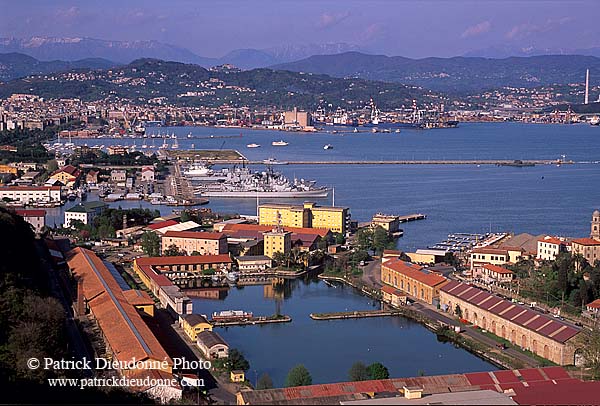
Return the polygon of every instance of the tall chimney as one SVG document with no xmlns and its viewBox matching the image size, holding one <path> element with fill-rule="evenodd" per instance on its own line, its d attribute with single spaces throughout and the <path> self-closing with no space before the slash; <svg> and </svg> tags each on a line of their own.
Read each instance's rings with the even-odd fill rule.
<svg viewBox="0 0 600 406">
<path fill-rule="evenodd" d="M 584 104 L 588 104 L 589 100 L 589 69 L 587 69 L 586 71 L 586 75 L 585 94 L 585 99 Z"/>
</svg>

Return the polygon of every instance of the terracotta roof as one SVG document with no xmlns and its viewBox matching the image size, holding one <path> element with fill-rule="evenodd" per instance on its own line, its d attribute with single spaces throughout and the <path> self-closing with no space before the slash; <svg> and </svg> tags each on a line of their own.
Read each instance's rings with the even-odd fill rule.
<svg viewBox="0 0 600 406">
<path fill-rule="evenodd" d="M 164 235 L 164 237 L 180 238 L 195 239 L 218 240 L 222 238 L 225 238 L 225 234 L 221 233 L 212 232 L 178 231 L 167 231 Z"/>
<path fill-rule="evenodd" d="M 588 304 L 585 306 L 588 307 L 598 309 L 600 309 L 600 299 L 597 299 Z"/>
<path fill-rule="evenodd" d="M 523 389 L 540 386 L 558 388 L 568 393 L 571 384 L 582 382 L 572 378 L 560 367 L 549 367 L 545 368 L 509 371 L 498 371 L 403 378 L 322 384 L 308 386 L 248 391 L 243 391 L 238 394 L 246 404 L 334 404 L 331 399 L 350 399 L 354 395 L 373 393 L 379 398 L 392 398 L 400 395 L 400 391 L 405 387 L 422 387 L 424 396 L 435 394 L 453 393 L 482 390 L 491 390 L 502 393 L 507 389 L 516 388 Z M 540 404 L 540 402 L 530 401 L 529 404 Z M 593 400 L 583 404 L 595 404 Z M 565 401 L 565 405 L 573 402 Z"/>
<path fill-rule="evenodd" d="M 147 226 L 148 229 L 155 230 L 173 225 L 178 224 L 178 222 L 174 220 L 165 220 L 167 221 L 162 221 L 160 222 L 151 224 Z"/>
<path fill-rule="evenodd" d="M 204 255 L 182 256 L 145 257 L 136 258 L 136 263 L 139 265 L 157 266 L 174 265 L 206 264 L 221 263 L 231 263 L 232 260 L 229 254 L 222 254 L 218 255 Z"/>
<path fill-rule="evenodd" d="M 572 243 L 575 243 L 580 245 L 589 246 L 595 246 L 600 245 L 600 241 L 592 239 L 593 238 L 579 238 L 581 239 L 576 239 L 572 240 Z"/>
<path fill-rule="evenodd" d="M 394 259 L 382 264 L 382 267 L 385 267 L 405 275 L 408 277 L 432 287 L 436 286 L 446 281 L 446 278 L 438 274 L 430 273 L 424 268 L 415 264 L 403 261 L 399 259 Z"/>
<path fill-rule="evenodd" d="M 154 305 L 154 300 L 145 292 L 140 290 L 134 289 L 123 291 L 123 294 L 129 303 L 133 305 Z"/>
<path fill-rule="evenodd" d="M 558 239 L 560 238 L 549 236 L 545 236 L 547 237 L 540 238 L 536 241 L 541 242 L 543 242 L 558 245 L 566 245 L 569 243 L 566 241 Z"/>
<path fill-rule="evenodd" d="M 50 191 L 61 190 L 61 186 L 8 186 L 10 187 L 3 186 L 5 187 L 0 187 L 0 191 Z"/>
<path fill-rule="evenodd" d="M 75 177 L 79 176 L 80 172 L 79 169 L 72 165 L 67 165 L 55 171 L 52 175 L 53 175 L 64 172 Z"/>
<path fill-rule="evenodd" d="M 486 264 L 482 267 L 489 270 L 495 273 L 502 274 L 513 274 L 514 272 L 508 269 L 498 266 L 490 264 Z"/>
<path fill-rule="evenodd" d="M 558 342 L 563 343 L 579 333 L 580 329 L 559 321 L 557 319 L 547 315 L 538 313 L 527 307 L 519 305 L 467 284 L 455 281 L 450 281 L 440 289 L 441 291 L 465 301 L 475 306 L 492 313 L 506 320 L 519 325 L 522 327 Z"/>
<path fill-rule="evenodd" d="M 390 286 L 386 285 L 384 285 L 381 289 L 382 292 L 387 293 L 393 295 L 399 296 L 403 296 L 406 295 L 402 292 Z"/>
<path fill-rule="evenodd" d="M 46 211 L 45 210 L 37 209 L 33 209 L 29 210 L 15 210 L 16 214 L 17 214 L 23 217 L 45 217 L 46 213 Z"/>
<path fill-rule="evenodd" d="M 272 225 L 241 224 L 226 224 L 223 228 L 222 232 L 227 234 L 227 231 L 250 231 L 267 232 L 273 229 Z M 304 234 L 316 234 L 324 238 L 331 230 L 324 228 L 307 228 L 287 227 L 283 227 L 285 231 L 289 231 L 293 233 Z"/>
<path fill-rule="evenodd" d="M 172 367 L 173 362 L 134 307 L 129 303 L 116 281 L 101 259 L 96 256 L 92 251 L 81 248 L 76 248 L 68 252 L 68 264 L 74 275 L 81 280 L 83 293 L 88 305 L 117 360 L 127 362 L 133 359 L 140 361 L 151 359 L 160 361 L 167 360 Z"/>
<path fill-rule="evenodd" d="M 490 254 L 507 255 L 507 251 L 506 249 L 502 249 L 487 247 L 479 247 L 473 249 L 472 252 L 473 253 Z"/>
</svg>

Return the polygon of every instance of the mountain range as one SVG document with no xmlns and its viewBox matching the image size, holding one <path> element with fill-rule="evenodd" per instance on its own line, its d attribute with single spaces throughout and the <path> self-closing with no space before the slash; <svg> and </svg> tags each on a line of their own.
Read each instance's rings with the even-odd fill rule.
<svg viewBox="0 0 600 406">
<path fill-rule="evenodd" d="M 143 41 L 112 41 L 90 38 L 73 38 L 32 37 L 23 39 L 15 38 L 0 38 L 0 53 L 22 53 L 43 61 L 58 60 L 72 61 L 90 58 L 101 58 L 123 64 L 142 58 L 150 58 L 196 64 L 206 67 L 210 67 L 225 64 L 232 64 L 243 69 L 250 69 L 299 60 L 313 55 L 332 54 L 343 52 L 360 50 L 358 46 L 344 43 L 309 44 L 299 45 L 288 45 L 263 49 L 242 49 L 234 50 L 219 58 L 213 58 L 198 55 L 187 49 L 151 40 Z"/>
<path fill-rule="evenodd" d="M 113 62 L 99 58 L 89 58 L 72 61 L 62 61 L 58 60 L 50 61 L 41 61 L 27 55 L 16 53 L 10 53 L 6 54 L 0 54 L 0 82 L 28 76 L 36 74 L 45 74 L 76 69 L 101 69 L 108 68 L 115 65 Z"/>
<path fill-rule="evenodd" d="M 418 85 L 435 91 L 462 94 L 503 87 L 536 87 L 540 85 L 582 83 L 585 79 L 585 70 L 590 68 L 590 78 L 600 78 L 600 58 L 591 56 L 571 55 L 550 55 L 496 59 L 477 57 L 434 58 L 414 59 L 397 56 L 371 55 L 358 52 L 348 52 L 335 55 L 318 55 L 294 62 L 272 66 L 273 69 L 329 75 L 335 77 L 357 77 L 372 80 Z"/>
<path fill-rule="evenodd" d="M 367 106 L 372 95 L 377 95 L 377 103 L 382 108 L 394 108 L 411 105 L 413 98 L 422 103 L 445 103 L 449 101 L 445 96 L 413 86 L 359 79 L 333 78 L 329 76 L 285 71 L 276 71 L 264 68 L 248 70 L 228 69 L 218 69 L 208 70 L 198 65 L 152 59 L 140 59 L 126 65 L 115 66 L 108 69 L 79 69 L 76 79 L 68 72 L 61 72 L 48 75 L 34 75 L 0 84 L 0 99 L 15 93 L 31 93 L 46 98 L 78 98 L 89 101 L 111 98 L 128 99 L 136 103 L 152 103 L 158 99 L 179 105 L 200 106 L 249 106 L 253 108 L 265 108 L 271 106 L 286 108 L 294 107 L 315 109 L 320 105 L 355 109 Z"/>
</svg>

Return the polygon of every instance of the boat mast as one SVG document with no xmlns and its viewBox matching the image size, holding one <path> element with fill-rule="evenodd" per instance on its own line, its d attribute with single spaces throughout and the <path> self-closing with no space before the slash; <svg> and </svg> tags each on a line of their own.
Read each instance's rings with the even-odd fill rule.
<svg viewBox="0 0 600 406">
<path fill-rule="evenodd" d="M 335 207 L 335 187 L 332 187 L 332 206 Z"/>
</svg>

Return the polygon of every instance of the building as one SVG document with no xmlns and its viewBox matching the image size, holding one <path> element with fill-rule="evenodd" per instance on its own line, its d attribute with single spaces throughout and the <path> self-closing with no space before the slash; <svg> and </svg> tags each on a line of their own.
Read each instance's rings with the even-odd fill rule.
<svg viewBox="0 0 600 406">
<path fill-rule="evenodd" d="M 99 172 L 94 170 L 90 170 L 86 175 L 86 183 L 89 184 L 94 185 L 98 183 L 98 176 Z"/>
<path fill-rule="evenodd" d="M 544 238 L 538 239 L 537 244 L 537 253 L 536 258 L 539 260 L 554 261 L 560 252 L 567 252 L 570 248 L 570 243 L 563 238 L 554 237 L 550 236 L 545 236 Z"/>
<path fill-rule="evenodd" d="M 472 277 L 477 278 L 481 277 L 484 265 L 489 264 L 500 266 L 510 262 L 510 258 L 508 250 L 504 249 L 485 247 L 479 247 L 472 250 L 470 257 L 470 268 Z"/>
<path fill-rule="evenodd" d="M 79 179 L 81 172 L 79 169 L 72 165 L 67 165 L 57 170 L 50 175 L 49 179 L 53 179 L 59 182 L 64 186 L 69 188 L 73 188 Z"/>
<path fill-rule="evenodd" d="M 156 232 L 160 235 L 163 235 L 170 231 L 195 231 L 201 229 L 201 225 L 193 221 L 188 221 L 181 223 L 179 223 L 173 220 L 169 220 L 160 223 L 152 224 L 147 227 L 148 229 Z M 165 225 L 168 223 L 174 223 L 169 225 Z"/>
<path fill-rule="evenodd" d="M 447 279 L 441 275 L 429 272 L 427 269 L 415 264 L 403 261 L 399 259 L 393 259 L 382 264 L 381 269 L 381 278 L 382 282 L 395 288 L 419 300 L 432 304 L 439 295 L 440 288 L 447 283 Z"/>
<path fill-rule="evenodd" d="M 61 203 L 61 186 L 44 186 L 40 187 L 34 186 L 11 186 L 9 187 L 0 187 L 0 200 L 17 202 L 21 204 L 48 204 L 55 205 Z"/>
<path fill-rule="evenodd" d="M 0 164 L 0 174 L 11 174 L 17 176 L 18 174 L 18 170 L 16 167 L 4 164 Z"/>
<path fill-rule="evenodd" d="M 152 166 L 146 166 L 142 168 L 141 175 L 141 181 L 144 182 L 154 182 L 155 178 L 155 174 L 154 169 Z"/>
<path fill-rule="evenodd" d="M 600 312 L 600 299 L 597 299 L 586 305 L 586 309 L 589 314 L 597 316 Z"/>
<path fill-rule="evenodd" d="M 587 260 L 587 262 L 594 266 L 595 262 L 600 260 L 600 241 L 590 238 L 581 238 L 579 239 L 575 239 L 571 241 L 571 251 L 573 255 L 580 255 Z"/>
<path fill-rule="evenodd" d="M 65 213 L 65 218 L 64 227 L 68 228 L 72 226 L 72 222 L 77 220 L 81 222 L 86 225 L 93 224 L 93 219 L 102 213 L 108 206 L 108 205 L 103 202 L 99 201 L 90 201 L 88 202 L 83 202 L 66 210 Z"/>
<path fill-rule="evenodd" d="M 272 267 L 272 260 L 270 257 L 263 255 L 256 256 L 248 255 L 236 257 L 236 261 L 238 265 L 238 269 L 240 273 L 244 274 L 251 273 L 258 273 L 263 272 L 268 269 Z"/>
<path fill-rule="evenodd" d="M 154 300 L 145 292 L 140 290 L 134 289 L 126 290 L 123 293 L 127 301 L 143 315 L 154 317 Z"/>
<path fill-rule="evenodd" d="M 303 111 L 299 111 L 296 107 L 291 111 L 284 111 L 284 127 L 299 127 L 304 128 L 312 126 L 312 121 L 310 113 Z"/>
<path fill-rule="evenodd" d="M 196 342 L 199 348 L 206 357 L 206 358 L 210 359 L 227 358 L 229 351 L 229 346 L 220 335 L 215 332 L 211 331 L 204 331 L 197 334 L 197 338 Z"/>
<path fill-rule="evenodd" d="M 162 237 L 162 252 L 173 245 L 177 247 L 180 252 L 184 252 L 189 255 L 195 252 L 201 255 L 216 255 L 228 253 L 227 238 L 223 233 L 200 232 L 188 231 L 167 231 Z"/>
<path fill-rule="evenodd" d="M 400 222 L 398 216 L 381 214 L 382 213 L 378 213 L 372 217 L 371 226 L 375 228 L 375 227 L 379 226 L 385 229 L 388 233 L 392 234 L 400 231 Z"/>
<path fill-rule="evenodd" d="M 275 253 L 279 252 L 283 254 L 286 254 L 291 251 L 292 245 L 292 238 L 291 240 L 292 233 L 284 230 L 280 228 L 274 228 L 274 229 L 263 234 L 264 238 L 264 255 L 270 258 L 274 257 Z"/>
<path fill-rule="evenodd" d="M 384 285 L 381 289 L 382 297 L 383 301 L 393 306 L 398 307 L 406 303 L 406 294 L 401 291 L 390 286 Z"/>
<path fill-rule="evenodd" d="M 306 202 L 302 205 L 276 204 L 263 204 L 259 206 L 259 224 L 275 226 L 280 224 L 285 227 L 306 228 L 324 228 L 339 233 L 345 234 L 349 231 L 350 219 L 349 209 L 345 207 L 329 206 L 319 206 L 312 202 Z"/>
<path fill-rule="evenodd" d="M 595 210 L 592 215 L 591 227 L 590 238 L 600 241 L 600 212 L 599 210 Z"/>
<path fill-rule="evenodd" d="M 180 327 L 183 329 L 185 334 L 189 337 L 192 342 L 196 342 L 198 333 L 205 331 L 213 331 L 213 325 L 207 320 L 205 316 L 198 314 L 187 314 L 185 315 L 179 315 L 179 321 Z"/>
<path fill-rule="evenodd" d="M 258 390 L 243 390 L 237 393 L 237 405 L 290 405 L 294 404 L 327 405 L 341 404 L 346 405 L 416 405 L 439 404 L 471 405 L 484 404 L 489 405 L 542 404 L 549 405 L 572 404 L 595 404 L 600 382 L 584 382 L 572 376 L 561 367 L 551 367 L 514 370 L 503 370 L 431 376 L 407 377 L 377 380 L 320 384 L 299 387 Z"/>
<path fill-rule="evenodd" d="M 579 345 L 577 338 L 580 332 L 579 328 L 574 327 L 546 314 L 537 312 L 528 307 L 519 305 L 469 285 L 455 281 L 450 281 L 440 289 L 440 304 L 443 310 L 455 315 L 458 308 L 461 318 L 473 324 L 559 365 L 579 365 L 581 359 Z"/>
<path fill-rule="evenodd" d="M 493 282 L 506 283 L 511 282 L 514 277 L 514 272 L 506 268 L 490 264 L 485 264 L 482 268 L 482 274 L 483 280 L 487 283 L 495 283 Z"/>
<path fill-rule="evenodd" d="M 15 212 L 22 217 L 32 226 L 33 230 L 37 233 L 41 233 L 46 224 L 45 222 L 46 216 L 46 210 L 36 209 L 34 210 L 16 210 Z"/>
<path fill-rule="evenodd" d="M 126 174 L 126 170 L 116 170 L 116 169 L 111 171 L 111 181 L 115 183 L 123 183 L 125 182 L 127 177 Z"/>
<path fill-rule="evenodd" d="M 77 283 L 75 311 L 79 317 L 86 317 L 95 323 L 101 333 L 99 335 L 103 341 L 103 350 L 107 355 L 107 361 L 117 361 L 119 366 L 114 369 L 122 376 L 138 379 L 154 379 L 175 380 L 172 374 L 174 363 L 134 306 L 130 303 L 125 294 L 129 288 L 111 264 L 103 261 L 91 251 L 83 248 L 75 248 L 67 253 L 67 263 Z M 159 385 L 142 386 L 128 388 L 134 391 L 144 392 L 163 401 L 181 398 L 181 387 L 164 386 L 164 382 Z M 126 367 L 133 363 L 135 368 Z"/>
<path fill-rule="evenodd" d="M 175 314 L 179 315 L 184 314 L 193 314 L 193 303 L 190 298 L 185 295 L 179 287 L 175 286 L 171 280 L 161 273 L 160 269 L 165 261 L 161 258 L 174 258 L 172 257 L 143 257 L 141 258 L 136 258 L 133 263 L 133 269 L 144 284 L 160 302 L 163 307 L 169 309 Z"/>
<path fill-rule="evenodd" d="M 232 370 L 230 373 L 230 381 L 236 383 L 241 383 L 245 381 L 245 372 L 242 370 Z"/>
</svg>

